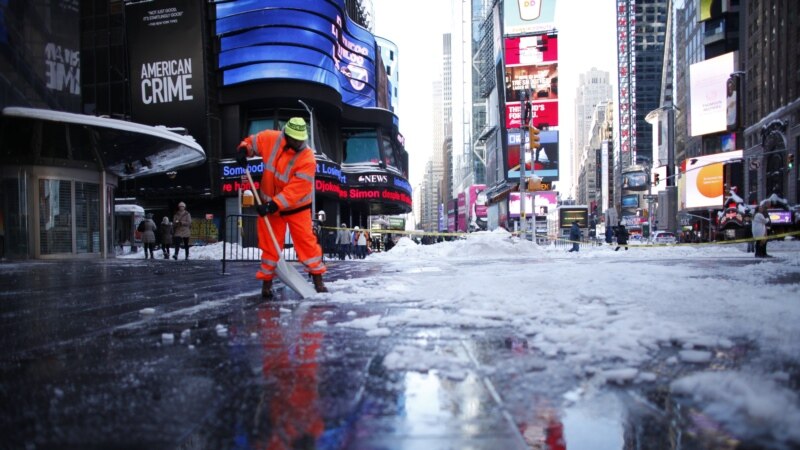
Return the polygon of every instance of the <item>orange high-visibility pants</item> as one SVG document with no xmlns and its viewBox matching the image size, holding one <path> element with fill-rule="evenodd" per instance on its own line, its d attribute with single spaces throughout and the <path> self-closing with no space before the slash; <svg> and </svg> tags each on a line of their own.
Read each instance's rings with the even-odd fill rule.
<svg viewBox="0 0 800 450">
<path fill-rule="evenodd" d="M 270 223 L 281 250 L 284 248 L 286 227 L 288 226 L 299 260 L 305 267 L 306 271 L 312 274 L 322 274 L 326 272 L 326 268 L 322 260 L 322 251 L 312 230 L 311 211 L 309 209 L 283 216 L 278 213 L 270 214 L 266 216 Z M 256 278 L 267 281 L 274 278 L 279 257 L 263 219 L 259 217 L 258 224 L 258 238 L 259 246 L 262 251 L 260 270 L 256 274 Z"/>
</svg>

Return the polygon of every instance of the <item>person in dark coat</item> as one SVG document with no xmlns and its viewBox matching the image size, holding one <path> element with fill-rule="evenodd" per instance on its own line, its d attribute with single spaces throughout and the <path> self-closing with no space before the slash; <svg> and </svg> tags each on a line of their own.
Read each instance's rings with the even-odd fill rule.
<svg viewBox="0 0 800 450">
<path fill-rule="evenodd" d="M 579 252 L 579 242 L 581 238 L 581 231 L 579 226 L 578 221 L 573 221 L 570 229 L 569 238 L 572 243 L 572 248 L 568 252 Z"/>
<path fill-rule="evenodd" d="M 168 259 L 170 255 L 170 248 L 173 242 L 172 237 L 173 229 L 172 224 L 167 216 L 164 216 L 161 223 L 159 225 L 159 234 L 161 245 L 163 255 L 164 259 Z"/>
<path fill-rule="evenodd" d="M 628 250 L 628 233 L 626 227 L 623 225 L 619 225 L 617 228 L 617 248 L 616 246 L 615 251 L 619 250 L 621 246 L 624 246 L 626 251 Z"/>
<path fill-rule="evenodd" d="M 158 227 L 152 219 L 153 215 L 152 213 L 148 213 L 144 219 L 142 227 L 143 229 L 141 237 L 145 252 L 145 258 L 146 260 L 149 252 L 149 259 L 154 259 L 154 252 L 156 241 L 155 233 Z"/>
</svg>

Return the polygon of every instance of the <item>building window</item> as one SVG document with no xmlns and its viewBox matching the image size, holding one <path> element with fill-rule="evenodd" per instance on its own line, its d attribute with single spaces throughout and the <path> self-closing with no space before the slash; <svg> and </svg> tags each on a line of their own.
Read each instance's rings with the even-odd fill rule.
<svg viewBox="0 0 800 450">
<path fill-rule="evenodd" d="M 377 133 L 373 130 L 355 129 L 345 129 L 343 132 L 343 163 L 347 164 L 364 163 L 378 163 L 382 160 L 378 143 Z"/>
</svg>

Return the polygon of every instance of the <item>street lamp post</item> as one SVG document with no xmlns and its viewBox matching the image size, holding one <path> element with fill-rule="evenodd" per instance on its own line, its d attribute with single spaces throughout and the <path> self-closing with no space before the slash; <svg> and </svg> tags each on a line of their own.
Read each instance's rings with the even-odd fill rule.
<svg viewBox="0 0 800 450">
<path fill-rule="evenodd" d="M 305 108 L 308 113 L 310 117 L 310 132 L 309 136 L 310 146 L 316 153 L 315 145 L 314 136 L 315 127 L 314 129 L 314 121 L 313 108 L 309 107 L 304 101 L 299 99 L 298 102 Z M 316 213 L 316 194 L 315 173 L 312 179 L 312 217 L 315 217 Z"/>
</svg>

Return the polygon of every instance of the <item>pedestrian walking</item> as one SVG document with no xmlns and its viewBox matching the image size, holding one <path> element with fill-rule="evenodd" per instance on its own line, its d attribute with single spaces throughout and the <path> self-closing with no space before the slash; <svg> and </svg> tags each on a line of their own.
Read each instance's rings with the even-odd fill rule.
<svg viewBox="0 0 800 450">
<path fill-rule="evenodd" d="M 612 205 L 604 213 L 605 217 L 606 235 L 606 242 L 611 245 L 614 232 L 614 230 L 619 223 L 617 211 Z"/>
<path fill-rule="evenodd" d="M 358 226 L 354 226 L 355 234 L 354 239 L 356 247 L 356 257 L 359 259 L 364 259 L 367 255 L 367 243 L 368 239 L 365 231 L 360 230 Z"/>
<path fill-rule="evenodd" d="M 181 244 L 183 244 L 186 261 L 189 257 L 189 241 L 191 234 L 191 225 L 192 221 L 190 213 L 186 209 L 186 205 L 183 201 L 178 204 L 178 209 L 173 218 L 173 240 L 175 247 L 175 252 L 173 256 L 174 261 L 178 259 Z"/>
<path fill-rule="evenodd" d="M 340 224 L 342 229 L 337 231 L 335 244 L 337 245 L 339 259 L 344 261 L 347 254 L 352 260 L 352 256 L 350 255 L 350 251 L 352 240 L 352 236 L 345 223 Z"/>
<path fill-rule="evenodd" d="M 161 224 L 160 222 L 158 230 L 162 250 L 163 258 L 165 259 L 169 259 L 170 253 L 170 249 L 172 245 L 173 241 L 172 237 L 173 233 L 173 229 L 172 224 L 167 216 L 163 216 Z"/>
<path fill-rule="evenodd" d="M 306 144 L 308 134 L 305 119 L 293 116 L 281 130 L 265 130 L 245 138 L 239 145 L 236 159 L 241 166 L 246 167 L 248 157 L 260 155 L 265 163 L 258 194 L 263 202 L 256 208 L 260 216 L 266 217 L 275 235 L 284 236 L 288 226 L 299 260 L 311 275 L 316 292 L 328 292 L 321 276 L 327 271 L 322 258 L 322 250 L 312 229 L 311 205 L 314 192 L 314 178 L 316 170 L 316 161 L 313 150 Z M 273 299 L 272 286 L 279 255 L 264 221 L 260 220 L 258 224 L 258 240 L 262 253 L 260 270 L 256 274 L 256 278 L 262 280 L 262 298 Z M 284 241 L 279 239 L 279 251 L 283 251 Z"/>
<path fill-rule="evenodd" d="M 572 243 L 572 248 L 568 252 L 579 252 L 579 244 L 581 237 L 581 232 L 578 221 L 573 221 L 570 229 L 569 238 Z"/>
<path fill-rule="evenodd" d="M 154 259 L 154 252 L 156 241 L 155 233 L 157 229 L 157 226 L 153 220 L 153 213 L 148 213 L 145 218 L 139 226 L 141 231 L 141 237 L 145 252 L 145 259 L 147 259 L 149 254 L 149 259 Z"/>
<path fill-rule="evenodd" d="M 755 240 L 755 258 L 765 258 L 771 256 L 766 254 L 767 244 L 767 227 L 769 223 L 769 218 L 766 205 L 762 205 L 758 209 L 754 217 L 753 218 L 751 228 L 753 237 Z"/>
<path fill-rule="evenodd" d="M 616 246 L 615 251 L 619 250 L 621 246 L 624 246 L 625 250 L 628 251 L 628 233 L 626 227 L 621 224 L 617 228 L 617 248 Z"/>
</svg>

